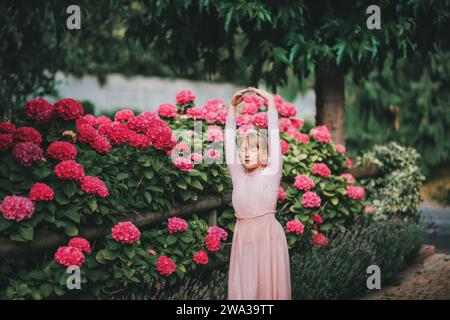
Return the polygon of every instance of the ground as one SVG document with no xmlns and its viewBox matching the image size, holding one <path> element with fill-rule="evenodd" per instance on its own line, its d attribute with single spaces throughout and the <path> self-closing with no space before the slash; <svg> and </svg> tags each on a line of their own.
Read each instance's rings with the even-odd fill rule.
<svg viewBox="0 0 450 320">
<path fill-rule="evenodd" d="M 435 203 L 426 201 L 422 205 L 422 223 L 427 226 L 429 231 L 428 244 L 423 247 L 417 262 L 402 272 L 397 283 L 392 286 L 384 288 L 365 297 L 363 299 L 377 300 L 396 299 L 409 299 L 420 300 L 429 299 L 450 300 L 450 207 L 442 207 Z"/>
</svg>

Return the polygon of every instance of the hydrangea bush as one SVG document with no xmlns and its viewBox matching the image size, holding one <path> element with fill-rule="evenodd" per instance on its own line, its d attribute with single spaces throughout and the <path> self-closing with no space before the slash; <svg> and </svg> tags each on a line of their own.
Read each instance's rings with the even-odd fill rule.
<svg viewBox="0 0 450 320">
<path fill-rule="evenodd" d="M 1 266 L 0 286 L 3 298 L 42 298 L 68 294 L 66 266 L 81 266 L 82 287 L 94 294 L 126 288 L 138 283 L 147 283 L 157 288 L 176 281 L 194 269 L 207 267 L 210 263 L 224 258 L 230 245 L 235 221 L 231 205 L 219 213 L 218 226 L 209 227 L 206 221 L 195 214 L 190 218 L 172 217 L 160 224 L 142 231 L 130 221 L 123 221 L 124 213 L 146 211 L 163 212 L 183 203 L 196 202 L 201 194 L 219 194 L 232 187 L 223 156 L 223 130 L 227 113 L 224 102 L 219 99 L 208 100 L 204 106 L 196 106 L 193 92 L 185 89 L 176 95 L 174 104 L 164 103 L 154 112 L 135 113 L 130 109 L 119 110 L 112 118 L 85 114 L 82 104 L 72 99 L 62 99 L 52 105 L 42 98 L 30 100 L 25 107 L 26 118 L 19 124 L 0 122 L 0 150 L 2 158 L 0 165 L 0 235 L 13 241 L 33 243 L 35 229 L 54 229 L 66 235 L 67 245 L 52 249 L 38 263 L 32 259 L 24 263 L 6 259 Z M 279 190 L 277 217 L 285 229 L 289 247 L 293 247 L 299 241 L 322 247 L 329 244 L 328 233 L 342 231 L 351 226 L 356 217 L 371 218 L 371 213 L 365 200 L 365 190 L 348 172 L 352 162 L 345 156 L 345 148 L 332 142 L 328 129 L 322 125 L 307 130 L 302 119 L 295 118 L 296 108 L 276 94 L 275 99 L 279 117 L 282 150 L 284 159 L 283 183 Z M 239 133 L 252 127 L 267 128 L 266 103 L 254 94 L 245 98 L 237 119 Z M 111 225 L 111 231 L 106 237 L 94 240 L 79 237 L 79 226 Z"/>
</svg>

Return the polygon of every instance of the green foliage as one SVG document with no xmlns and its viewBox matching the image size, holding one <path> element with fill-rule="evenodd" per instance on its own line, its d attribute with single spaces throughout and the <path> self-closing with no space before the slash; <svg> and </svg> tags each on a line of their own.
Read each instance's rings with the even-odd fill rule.
<svg viewBox="0 0 450 320">
<path fill-rule="evenodd" d="M 365 149 L 375 144 L 381 144 L 387 141 L 396 141 L 404 145 L 416 148 L 422 155 L 421 167 L 425 174 L 429 173 L 430 169 L 444 163 L 448 163 L 450 152 L 450 94 L 448 89 L 450 77 L 450 53 L 442 51 L 438 51 L 425 57 L 418 56 L 413 60 L 395 67 L 388 61 L 382 70 L 371 72 L 366 79 L 358 85 L 352 84 L 353 80 L 349 76 L 347 83 L 347 105 L 346 122 L 347 142 L 349 151 L 354 153 L 358 150 Z M 399 106 L 399 130 L 396 132 L 394 125 L 395 117 L 391 110 L 391 106 Z"/>
<path fill-rule="evenodd" d="M 388 221 L 379 221 L 368 224 L 360 221 L 345 233 L 333 236 L 329 246 L 322 248 L 300 246 L 291 254 L 292 268 L 293 298 L 305 300 L 312 299 L 339 299 L 354 298 L 363 293 L 367 290 L 366 282 L 368 277 L 367 267 L 371 265 L 379 265 L 381 272 L 381 284 L 383 288 L 394 280 L 398 272 L 402 270 L 411 259 L 415 258 L 425 238 L 425 231 L 421 226 L 414 223 L 401 221 L 393 218 Z"/>
<path fill-rule="evenodd" d="M 414 149 L 401 146 L 393 142 L 386 145 L 376 146 L 358 158 L 357 162 L 360 166 L 369 163 L 376 163 L 380 171 L 379 176 L 374 178 L 362 180 L 361 183 L 365 186 L 367 193 L 367 199 L 375 209 L 374 216 L 376 220 L 384 220 L 391 219 L 393 215 L 397 214 L 406 219 L 418 220 L 420 216 L 420 202 L 421 204 L 420 189 L 424 178 L 419 167 L 419 153 Z"/>
</svg>

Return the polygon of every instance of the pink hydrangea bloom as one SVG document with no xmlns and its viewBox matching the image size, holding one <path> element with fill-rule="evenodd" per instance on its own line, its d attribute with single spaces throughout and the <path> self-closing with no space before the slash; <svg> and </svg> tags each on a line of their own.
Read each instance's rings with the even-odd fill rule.
<svg viewBox="0 0 450 320">
<path fill-rule="evenodd" d="M 173 105 L 168 103 L 164 103 L 159 106 L 157 112 L 159 116 L 169 118 L 175 118 L 177 114 L 177 107 Z"/>
<path fill-rule="evenodd" d="M 57 263 L 63 265 L 67 267 L 72 266 L 77 266 L 81 267 L 83 264 L 85 260 L 85 258 L 81 250 L 77 248 L 69 246 L 60 246 L 55 253 L 54 258 Z"/>
<path fill-rule="evenodd" d="M 43 152 L 39 145 L 32 142 L 19 142 L 14 146 L 12 154 L 18 160 L 20 164 L 26 167 L 30 167 L 36 162 L 43 158 Z"/>
<path fill-rule="evenodd" d="M 181 105 L 189 103 L 194 101 L 195 99 L 195 95 L 189 90 L 182 90 L 176 94 L 176 100 L 179 105 Z"/>
<path fill-rule="evenodd" d="M 298 175 L 295 177 L 294 186 L 295 188 L 299 190 L 308 191 L 315 187 L 314 181 L 308 176 L 304 174 L 300 174 L 302 175 Z"/>
<path fill-rule="evenodd" d="M 33 185 L 30 190 L 29 195 L 30 200 L 35 201 L 49 201 L 53 200 L 54 196 L 54 192 L 52 188 L 47 185 L 43 183 L 38 182 Z"/>
<path fill-rule="evenodd" d="M 172 217 L 168 219 L 168 229 L 169 233 L 175 233 L 179 232 L 188 231 L 189 227 L 187 221 L 181 218 L 176 217 Z"/>
<path fill-rule="evenodd" d="M 205 244 L 207 249 L 212 252 L 219 251 L 221 242 L 219 237 L 217 235 L 213 234 L 207 234 L 205 238 Z"/>
<path fill-rule="evenodd" d="M 302 203 L 303 207 L 308 208 L 319 207 L 321 204 L 321 200 L 319 196 L 314 192 L 310 191 L 308 191 L 304 193 L 302 197 Z"/>
<path fill-rule="evenodd" d="M 228 235 L 228 233 L 222 228 L 218 226 L 211 226 L 210 228 L 209 226 L 207 233 L 210 234 L 217 236 L 220 240 L 224 241 L 227 239 Z"/>
<path fill-rule="evenodd" d="M 91 253 L 92 250 L 90 244 L 88 240 L 82 237 L 74 237 L 69 241 L 68 246 L 76 248 L 82 251 L 82 252 Z"/>
<path fill-rule="evenodd" d="M 296 115 L 296 108 L 294 104 L 285 102 L 286 103 L 280 104 L 277 107 L 278 113 L 284 117 L 292 117 Z"/>
<path fill-rule="evenodd" d="M 267 113 L 263 112 L 259 112 L 252 116 L 252 121 L 254 125 L 260 128 L 267 128 L 268 122 Z"/>
<path fill-rule="evenodd" d="M 286 194 L 283 188 L 283 187 L 280 186 L 278 190 L 278 195 L 277 199 L 279 203 L 283 203 L 286 199 Z"/>
<path fill-rule="evenodd" d="M 215 149 L 210 149 L 206 151 L 206 157 L 211 159 L 216 160 L 220 159 L 220 153 Z"/>
<path fill-rule="evenodd" d="M 172 259 L 167 256 L 163 255 L 164 256 L 160 256 L 157 261 L 157 265 L 156 270 L 162 275 L 167 276 L 171 274 L 176 271 L 176 265 L 172 260 Z"/>
<path fill-rule="evenodd" d="M 346 167 L 350 169 L 351 167 L 352 169 L 352 161 L 348 158 L 346 158 L 345 163 Z"/>
<path fill-rule="evenodd" d="M 19 196 L 11 195 L 13 196 L 6 196 L 3 200 L 0 205 L 0 210 L 2 213 L 4 218 L 8 220 L 14 220 L 18 222 L 32 217 L 35 211 L 35 206 L 33 202 L 27 197 Z"/>
<path fill-rule="evenodd" d="M 139 230 L 133 223 L 129 221 L 124 221 L 126 222 L 120 222 L 115 225 L 112 229 L 112 238 L 116 241 L 126 244 L 130 244 L 139 241 L 141 234 Z"/>
<path fill-rule="evenodd" d="M 331 173 L 331 171 L 327 165 L 323 163 L 316 163 L 311 170 L 313 174 L 319 175 L 323 177 L 324 178 L 328 178 Z"/>
<path fill-rule="evenodd" d="M 335 147 L 336 151 L 342 154 L 345 154 L 346 150 L 345 146 L 344 146 L 340 144 L 335 144 Z"/>
<path fill-rule="evenodd" d="M 320 142 L 325 143 L 330 143 L 331 141 L 331 135 L 328 128 L 324 125 L 322 125 L 311 129 L 310 132 L 310 133 L 314 139 Z"/>
<path fill-rule="evenodd" d="M 365 194 L 365 191 L 363 187 L 358 186 L 348 185 L 347 188 L 347 194 L 349 198 L 359 200 L 363 198 Z"/>
<path fill-rule="evenodd" d="M 196 264 L 205 265 L 208 263 L 208 256 L 206 252 L 202 250 L 198 250 L 193 259 Z"/>
<path fill-rule="evenodd" d="M 356 182 L 356 179 L 351 175 L 353 174 L 347 173 L 342 173 L 340 176 L 345 178 L 349 184 L 350 182 L 351 184 Z"/>
<path fill-rule="evenodd" d="M 291 233 L 302 234 L 304 231 L 304 227 L 303 223 L 296 219 L 294 219 L 287 222 L 285 229 L 287 233 Z"/>
<path fill-rule="evenodd" d="M 323 218 L 319 215 L 315 213 L 313 213 L 312 212 L 311 217 L 315 223 L 320 224 L 324 223 L 323 222 Z"/>
<path fill-rule="evenodd" d="M 312 242 L 314 246 L 318 246 L 322 247 L 327 245 L 328 243 L 328 239 L 321 233 L 317 233 L 314 237 L 312 241 Z"/>
<path fill-rule="evenodd" d="M 81 189 L 85 192 L 89 194 L 93 194 L 103 198 L 108 196 L 109 195 L 109 191 L 102 180 L 96 177 L 88 176 L 83 176 L 80 181 Z"/>
<path fill-rule="evenodd" d="M 188 172 L 194 168 L 194 164 L 191 159 L 186 158 L 182 157 L 177 157 L 177 158 L 173 160 L 173 166 L 178 169 L 182 171 Z"/>
<path fill-rule="evenodd" d="M 85 172 L 83 166 L 77 163 L 76 161 L 72 160 L 64 160 L 66 161 L 62 161 L 56 165 L 54 170 L 58 178 L 65 180 L 81 180 L 83 176 L 84 178 Z"/>
<path fill-rule="evenodd" d="M 201 154 L 197 153 L 191 153 L 191 159 L 193 162 L 198 164 L 203 162 L 203 156 Z"/>
<path fill-rule="evenodd" d="M 290 147 L 289 143 L 285 140 L 284 139 L 280 139 L 281 151 L 283 155 L 290 151 Z"/>
<path fill-rule="evenodd" d="M 212 142 L 219 141 L 223 141 L 224 139 L 223 131 L 222 130 L 219 126 L 215 125 L 210 125 L 209 127 L 208 125 L 207 136 L 208 141 L 214 141 Z"/>
<path fill-rule="evenodd" d="M 364 209 L 364 213 L 369 214 L 371 214 L 375 212 L 374 206 L 373 208 L 371 205 L 366 205 Z"/>
<path fill-rule="evenodd" d="M 129 109 L 123 109 L 116 112 L 114 117 L 114 121 L 123 123 L 134 117 L 134 113 L 133 110 Z"/>
</svg>

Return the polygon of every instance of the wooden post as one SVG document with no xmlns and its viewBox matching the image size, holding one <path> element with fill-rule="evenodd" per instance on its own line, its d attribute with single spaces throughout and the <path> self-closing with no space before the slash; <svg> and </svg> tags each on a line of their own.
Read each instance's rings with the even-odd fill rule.
<svg viewBox="0 0 450 320">
<path fill-rule="evenodd" d="M 216 226 L 217 224 L 217 209 L 214 209 L 210 211 L 208 217 L 208 225 L 211 226 Z"/>
</svg>

